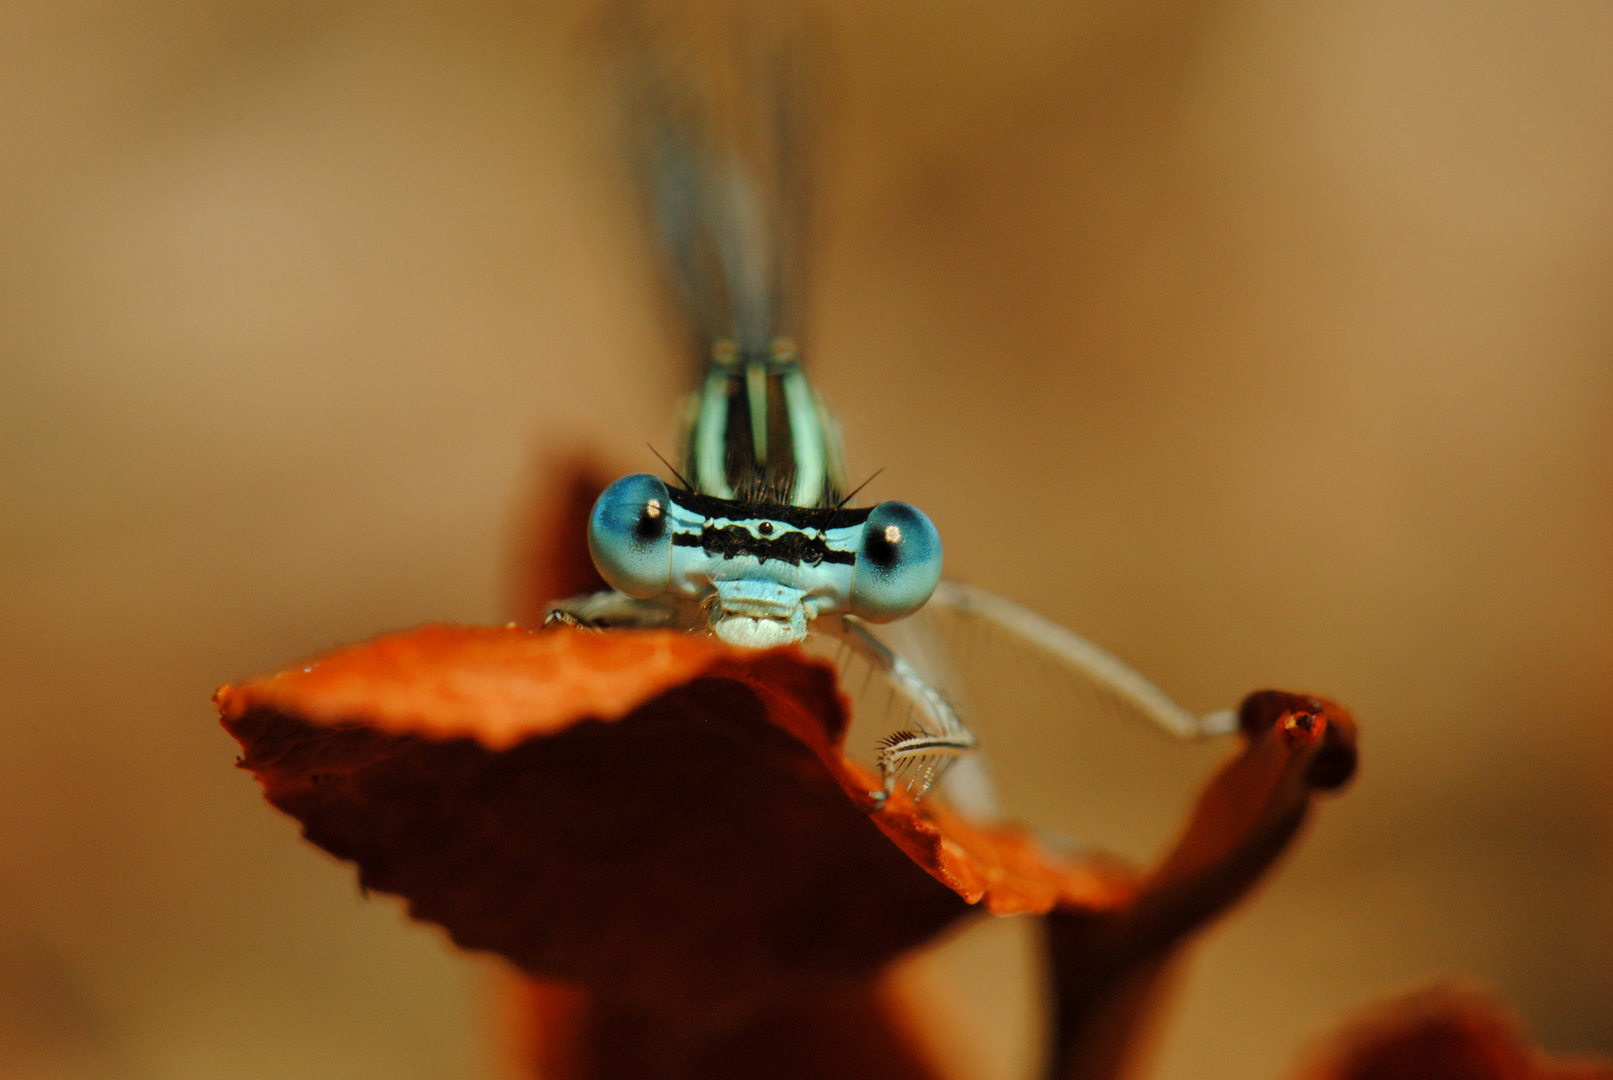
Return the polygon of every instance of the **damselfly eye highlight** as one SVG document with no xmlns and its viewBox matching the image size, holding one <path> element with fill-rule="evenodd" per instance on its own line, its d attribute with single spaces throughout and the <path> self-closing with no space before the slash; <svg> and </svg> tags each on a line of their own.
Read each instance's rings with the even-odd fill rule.
<svg viewBox="0 0 1613 1080">
<path fill-rule="evenodd" d="M 650 599 L 663 595 L 669 587 L 673 550 L 669 492 L 665 483 L 651 474 L 630 474 L 610 485 L 597 499 L 591 515 L 588 534 L 589 550 L 598 571 L 612 587 L 635 599 Z"/>
<path fill-rule="evenodd" d="M 863 527 L 850 590 L 851 613 L 871 622 L 884 622 L 902 618 L 923 606 L 939 583 L 942 567 L 942 549 L 937 529 L 921 511 L 907 503 L 891 501 L 875 506 Z"/>
</svg>

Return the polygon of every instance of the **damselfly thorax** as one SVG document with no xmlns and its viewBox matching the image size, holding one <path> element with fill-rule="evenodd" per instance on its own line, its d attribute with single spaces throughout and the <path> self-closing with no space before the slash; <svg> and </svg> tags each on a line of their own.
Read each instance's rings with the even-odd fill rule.
<svg viewBox="0 0 1613 1080">
<path fill-rule="evenodd" d="M 775 338 L 764 356 L 746 356 L 733 340 L 716 342 L 699 388 L 684 405 L 681 478 L 702 494 L 750 505 L 780 505 L 800 507 L 837 507 L 843 502 L 844 470 L 838 427 L 807 378 L 794 342 L 786 338 Z"/>
</svg>

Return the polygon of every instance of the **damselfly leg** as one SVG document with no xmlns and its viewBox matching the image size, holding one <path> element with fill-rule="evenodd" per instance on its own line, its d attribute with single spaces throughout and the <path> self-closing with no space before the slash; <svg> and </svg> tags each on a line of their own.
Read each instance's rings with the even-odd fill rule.
<svg viewBox="0 0 1613 1080">
<path fill-rule="evenodd" d="M 820 629 L 843 642 L 856 655 L 891 682 L 895 690 L 906 699 L 918 730 L 899 730 L 886 735 L 880 742 L 877 762 L 883 782 L 882 799 L 891 796 L 900 780 L 907 779 L 906 790 L 916 799 L 923 799 L 953 761 L 973 751 L 978 744 L 945 693 L 924 679 L 907 660 L 897 654 L 853 616 L 822 620 Z"/>
</svg>

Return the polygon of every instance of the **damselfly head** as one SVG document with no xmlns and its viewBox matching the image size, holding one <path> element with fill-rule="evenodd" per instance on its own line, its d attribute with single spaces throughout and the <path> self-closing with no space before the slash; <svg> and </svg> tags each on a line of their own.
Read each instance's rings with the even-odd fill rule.
<svg viewBox="0 0 1613 1080">
<path fill-rule="evenodd" d="M 921 511 L 903 502 L 887 502 L 865 509 L 755 505 L 673 489 L 650 474 L 633 474 L 612 484 L 598 499 L 590 519 L 588 546 L 600 574 L 618 591 L 637 600 L 705 605 L 709 629 L 725 641 L 758 649 L 802 641 L 817 616 L 850 614 L 869 622 L 889 622 L 922 608 L 940 580 L 942 551 L 937 529 Z"/>
</svg>

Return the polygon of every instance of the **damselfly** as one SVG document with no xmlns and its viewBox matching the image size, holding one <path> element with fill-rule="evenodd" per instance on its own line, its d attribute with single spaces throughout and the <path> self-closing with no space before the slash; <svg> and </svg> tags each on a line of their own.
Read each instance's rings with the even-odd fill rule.
<svg viewBox="0 0 1613 1080">
<path fill-rule="evenodd" d="M 916 728 L 887 736 L 878 751 L 885 798 L 902 782 L 920 799 L 951 763 L 975 749 L 976 739 L 937 680 L 869 628 L 911 615 L 927 604 L 981 622 L 1050 658 L 1119 711 L 1140 715 L 1179 736 L 1197 736 L 1233 730 L 1230 711 L 1195 718 L 1114 656 L 1025 608 L 980 589 L 941 581 L 942 547 L 936 528 L 919 509 L 901 501 L 852 508 L 837 426 L 804 372 L 797 344 L 805 278 L 806 167 L 803 23 L 780 8 L 749 4 L 715 25 L 653 24 L 643 11 L 630 12 L 619 29 L 620 81 L 631 150 L 698 367 L 698 385 L 684 405 L 681 446 L 670 482 L 644 472 L 622 478 L 600 495 L 587 536 L 597 568 L 613 590 L 556 604 L 550 619 L 596 627 L 673 627 L 757 649 L 831 637 L 883 675 L 910 705 Z"/>
</svg>

